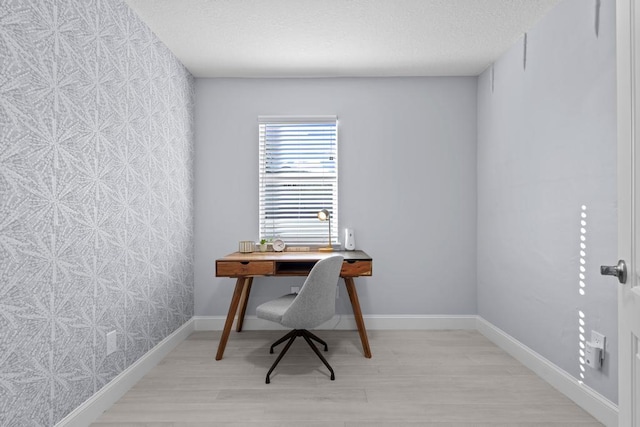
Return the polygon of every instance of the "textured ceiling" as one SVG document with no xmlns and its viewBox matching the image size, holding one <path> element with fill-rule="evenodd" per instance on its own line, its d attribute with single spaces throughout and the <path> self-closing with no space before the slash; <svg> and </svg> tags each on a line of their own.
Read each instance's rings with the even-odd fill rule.
<svg viewBox="0 0 640 427">
<path fill-rule="evenodd" d="M 196 77 L 322 77 L 345 76 L 407 76 L 478 75 L 511 46 L 560 0 L 126 0 L 128 4 Z"/>
</svg>

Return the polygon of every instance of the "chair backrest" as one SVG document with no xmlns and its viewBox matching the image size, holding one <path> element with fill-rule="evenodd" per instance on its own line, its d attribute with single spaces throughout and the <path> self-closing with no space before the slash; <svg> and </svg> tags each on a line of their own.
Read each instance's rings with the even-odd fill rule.
<svg viewBox="0 0 640 427">
<path fill-rule="evenodd" d="M 296 329 L 308 329 L 313 328 L 332 318 L 335 313 L 335 303 L 336 287 L 339 277 L 344 257 L 340 255 L 335 255 L 318 261 L 313 267 L 296 297 L 282 317 L 281 324 Z"/>
</svg>

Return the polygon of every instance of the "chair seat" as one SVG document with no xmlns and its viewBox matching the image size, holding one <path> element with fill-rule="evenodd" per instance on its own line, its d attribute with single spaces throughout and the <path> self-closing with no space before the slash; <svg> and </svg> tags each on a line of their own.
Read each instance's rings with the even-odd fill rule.
<svg viewBox="0 0 640 427">
<path fill-rule="evenodd" d="M 275 322 L 280 324 L 284 314 L 298 294 L 288 294 L 273 300 L 263 303 L 256 308 L 256 316 L 259 318 Z"/>
</svg>

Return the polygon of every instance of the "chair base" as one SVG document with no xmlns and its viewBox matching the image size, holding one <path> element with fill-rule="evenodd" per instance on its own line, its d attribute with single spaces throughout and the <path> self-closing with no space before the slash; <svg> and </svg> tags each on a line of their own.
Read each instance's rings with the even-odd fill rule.
<svg viewBox="0 0 640 427">
<path fill-rule="evenodd" d="M 274 347 L 288 340 L 288 341 L 283 350 L 278 356 L 266 375 L 266 384 L 270 384 L 270 375 L 283 357 L 289 349 L 295 339 L 300 336 L 304 338 L 307 343 L 312 349 L 316 355 L 320 358 L 323 363 L 329 370 L 331 374 L 330 379 L 335 381 L 335 375 L 332 368 L 313 342 L 311 341 L 312 339 L 324 346 L 324 352 L 328 351 L 327 343 L 312 333 L 305 329 L 294 329 L 272 344 L 270 348 L 270 354 L 274 354 Z"/>
</svg>

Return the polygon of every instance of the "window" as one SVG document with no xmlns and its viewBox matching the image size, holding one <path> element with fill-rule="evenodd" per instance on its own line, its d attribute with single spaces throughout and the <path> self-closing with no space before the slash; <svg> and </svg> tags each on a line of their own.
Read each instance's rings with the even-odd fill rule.
<svg viewBox="0 0 640 427">
<path fill-rule="evenodd" d="M 328 224 L 319 220 L 317 215 L 320 210 L 327 209 L 331 215 L 331 228 L 332 244 L 336 241 L 338 225 L 338 169 L 337 146 L 337 116 L 313 116 L 299 117 L 259 116 L 259 233 L 261 239 L 280 238 L 290 245 L 300 244 L 307 245 L 327 245 L 329 234 Z"/>
</svg>

